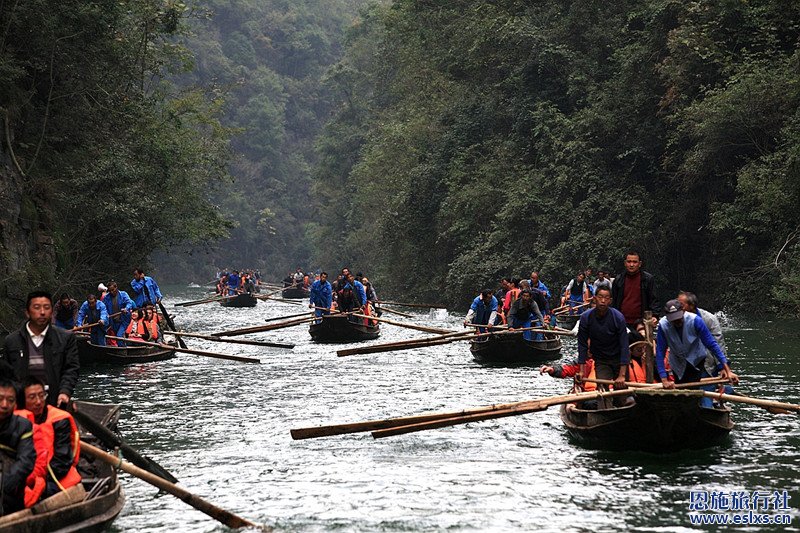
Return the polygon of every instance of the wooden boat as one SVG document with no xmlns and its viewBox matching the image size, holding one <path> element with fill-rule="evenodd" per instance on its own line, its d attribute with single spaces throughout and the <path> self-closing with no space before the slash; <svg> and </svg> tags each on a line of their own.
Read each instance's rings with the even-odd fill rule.
<svg viewBox="0 0 800 533">
<path fill-rule="evenodd" d="M 303 287 L 287 287 L 282 290 L 281 294 L 282 298 L 287 299 L 305 299 L 310 297 L 310 290 Z"/>
<path fill-rule="evenodd" d="M 88 338 L 79 336 L 76 341 L 81 365 L 101 363 L 130 364 L 146 363 L 166 360 L 175 357 L 175 351 L 158 347 L 142 346 L 136 346 L 130 345 L 125 347 L 111 346 L 101 346 L 90 343 Z"/>
<path fill-rule="evenodd" d="M 312 323 L 309 329 L 312 338 L 315 342 L 326 343 L 338 343 L 355 342 L 374 339 L 378 338 L 380 331 L 379 325 L 365 325 L 363 319 L 352 319 L 348 316 L 344 315 L 324 315 L 318 323 Z"/>
<path fill-rule="evenodd" d="M 572 330 L 577 322 L 578 322 L 580 317 L 579 313 L 574 315 L 567 315 L 557 316 L 557 325 L 563 329 Z"/>
<path fill-rule="evenodd" d="M 232 298 L 227 298 L 220 301 L 220 304 L 225 307 L 239 308 L 250 307 L 256 307 L 258 300 L 252 294 L 248 293 L 242 293 Z"/>
<path fill-rule="evenodd" d="M 0 533 L 88 532 L 103 531 L 117 518 L 125 503 L 125 495 L 114 468 L 106 463 L 99 461 L 88 461 L 82 457 L 77 469 L 81 475 L 85 497 L 65 506 L 56 507 L 52 504 L 60 495 L 54 496 L 37 504 L 32 510 L 21 511 L 0 518 Z M 78 409 L 110 429 L 114 430 L 119 417 L 120 406 L 112 404 L 100 404 L 76 401 Z M 91 439 L 79 424 L 82 438 Z"/>
<path fill-rule="evenodd" d="M 702 407 L 699 403 L 704 391 L 694 390 L 655 390 L 637 389 L 632 397 L 635 401 L 629 405 L 604 409 L 583 409 L 575 404 L 566 404 L 561 407 L 561 418 L 572 438 L 577 441 L 588 446 L 609 449 L 638 450 L 656 453 L 670 452 L 682 449 L 699 449 L 719 444 L 728 436 L 734 425 L 731 420 L 729 407 L 716 408 Z"/>
<path fill-rule="evenodd" d="M 559 357 L 562 346 L 560 338 L 537 340 L 526 340 L 523 335 L 523 331 L 518 333 L 505 333 L 497 335 L 492 335 L 470 342 L 470 350 L 475 360 L 482 363 L 527 364 L 537 364 L 553 360 Z"/>
</svg>

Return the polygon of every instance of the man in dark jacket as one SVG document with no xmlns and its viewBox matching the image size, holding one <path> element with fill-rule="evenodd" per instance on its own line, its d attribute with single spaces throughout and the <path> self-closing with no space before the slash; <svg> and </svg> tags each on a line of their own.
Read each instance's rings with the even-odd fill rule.
<svg viewBox="0 0 800 533">
<path fill-rule="evenodd" d="M 48 385 L 48 404 L 56 406 L 69 404 L 79 376 L 79 363 L 76 340 L 73 333 L 54 327 L 50 327 L 52 312 L 51 295 L 44 291 L 34 291 L 28 295 L 25 313 L 28 319 L 24 326 L 8 335 L 4 344 L 4 352 L 0 357 L 0 374 L 12 375 L 20 382 L 30 375 L 37 377 Z"/>
<path fill-rule="evenodd" d="M 660 310 L 660 306 L 655 296 L 654 279 L 651 274 L 641 270 L 642 262 L 638 251 L 629 251 L 625 257 L 625 274 L 616 277 L 611 288 L 612 306 L 623 314 L 626 324 L 635 330 L 635 322 L 643 317 L 645 311 L 649 310 L 653 312 L 652 324 L 655 328 L 657 321 L 657 315 Z"/>
<path fill-rule="evenodd" d="M 3 467 L 2 484 L 2 507 L 0 515 L 5 515 L 24 509 L 24 492 L 27 478 L 34 469 L 36 457 L 33 441 L 33 428 L 31 422 L 24 418 L 14 414 L 16 403 L 17 391 L 12 382 L 0 377 L 0 463 Z"/>
</svg>

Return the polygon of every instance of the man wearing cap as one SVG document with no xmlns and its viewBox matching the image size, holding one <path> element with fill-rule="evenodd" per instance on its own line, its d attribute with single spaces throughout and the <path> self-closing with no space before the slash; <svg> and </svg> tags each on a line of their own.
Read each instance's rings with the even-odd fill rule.
<svg viewBox="0 0 800 533">
<path fill-rule="evenodd" d="M 678 299 L 668 301 L 665 307 L 665 315 L 659 322 L 656 352 L 656 366 L 664 388 L 674 388 L 674 383 L 669 381 L 664 363 L 667 348 L 669 348 L 669 361 L 676 383 L 696 382 L 703 378 L 709 377 L 719 372 L 719 377 L 731 379 L 734 384 L 738 383 L 738 376 L 731 371 L 726 357 L 700 316 L 684 311 Z"/>
</svg>

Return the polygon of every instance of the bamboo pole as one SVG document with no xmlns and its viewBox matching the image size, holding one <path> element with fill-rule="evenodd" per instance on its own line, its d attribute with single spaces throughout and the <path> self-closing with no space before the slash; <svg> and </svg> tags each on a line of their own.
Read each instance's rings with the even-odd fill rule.
<svg viewBox="0 0 800 533">
<path fill-rule="evenodd" d="M 212 336 L 217 337 L 237 336 L 268 331 L 290 327 L 313 321 L 315 317 L 308 316 L 308 317 L 289 320 L 282 322 L 244 328 L 213 333 Z"/>
<path fill-rule="evenodd" d="M 235 344 L 260 346 L 282 348 L 290 349 L 294 348 L 294 344 L 277 343 L 273 342 L 262 341 L 242 339 L 226 339 L 218 337 L 200 334 L 170 331 L 162 331 L 166 334 L 171 334 L 180 337 L 198 338 L 211 341 Z"/>
<path fill-rule="evenodd" d="M 99 321 L 94 323 L 75 327 L 72 331 L 80 331 L 94 327 L 99 325 L 102 323 Z M 114 318 L 122 314 L 121 310 L 120 312 L 118 312 L 108 316 L 109 319 Z"/>
<path fill-rule="evenodd" d="M 407 313 L 400 312 L 392 309 L 387 308 L 383 306 L 379 306 L 375 307 L 375 309 L 380 311 L 383 313 L 387 313 L 396 315 L 401 316 L 405 318 L 414 318 L 414 315 Z"/>
<path fill-rule="evenodd" d="M 429 413 L 405 417 L 382 419 L 361 422 L 302 428 L 290 430 L 293 439 L 297 440 L 372 431 L 398 427 L 404 427 L 426 422 L 470 416 L 476 414 L 510 410 L 533 406 L 546 406 L 598 398 L 611 393 L 591 392 L 565 394 L 516 402 L 490 405 L 448 412 Z M 629 389 L 622 391 L 616 391 L 616 395 L 633 394 Z"/>
<path fill-rule="evenodd" d="M 416 308 L 429 308 L 446 309 L 446 306 L 435 304 L 428 304 L 406 303 L 390 301 L 377 301 L 376 303 L 380 304 L 384 304 Z"/>
<path fill-rule="evenodd" d="M 271 529 L 238 516 L 231 512 L 216 506 L 194 494 L 168 481 L 89 444 L 81 440 L 81 451 L 87 455 L 105 462 L 123 471 L 175 496 L 189 505 L 231 528 L 255 527 L 265 531 L 271 531 Z"/>
<path fill-rule="evenodd" d="M 351 316 L 372 320 L 410 329 L 431 333 L 443 334 L 452 333 L 457 333 L 454 331 L 441 328 L 437 328 L 404 323 L 371 315 L 371 316 L 355 313 Z"/>
<path fill-rule="evenodd" d="M 148 346 L 159 347 L 166 350 L 173 350 L 177 352 L 203 356 L 234 361 L 259 364 L 261 360 L 251 358 L 213 352 L 195 350 L 182 348 L 163 343 L 151 342 L 133 338 L 118 337 L 107 335 L 106 338 L 124 341 L 127 343 L 139 344 Z"/>
<path fill-rule="evenodd" d="M 650 310 L 644 312 L 645 335 L 645 339 L 647 342 L 647 347 L 643 359 L 645 370 L 646 379 L 647 383 L 651 383 L 655 381 L 654 376 L 655 350 L 655 343 L 653 333 L 653 328 L 651 322 L 653 314 Z"/>
<path fill-rule="evenodd" d="M 216 295 L 212 297 L 199 300 L 176 303 L 175 302 L 174 306 L 179 307 L 186 307 L 204 304 L 205 303 L 211 303 L 215 302 L 222 301 L 236 297 L 236 295 L 232 296 L 224 296 Z"/>
</svg>

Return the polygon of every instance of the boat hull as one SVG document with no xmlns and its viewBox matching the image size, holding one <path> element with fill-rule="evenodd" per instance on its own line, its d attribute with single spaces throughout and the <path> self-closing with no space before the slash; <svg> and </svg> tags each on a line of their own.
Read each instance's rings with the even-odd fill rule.
<svg viewBox="0 0 800 533">
<path fill-rule="evenodd" d="M 305 299 L 310 297 L 310 291 L 304 288 L 292 287 L 288 288 L 284 288 L 281 293 L 282 298 L 287 299 Z"/>
<path fill-rule="evenodd" d="M 242 293 L 233 298 L 222 300 L 221 299 L 220 303 L 223 307 L 238 308 L 255 307 L 258 300 L 252 295 L 248 293 Z"/>
<path fill-rule="evenodd" d="M 140 346 L 116 347 L 118 346 L 100 346 L 90 343 L 88 339 L 84 338 L 78 338 L 77 344 L 80 364 L 83 365 L 109 363 L 114 364 L 133 364 L 146 363 L 167 360 L 175 357 L 175 351 L 158 347 Z"/>
<path fill-rule="evenodd" d="M 470 351 L 477 362 L 488 364 L 534 365 L 557 359 L 560 355 L 562 344 L 559 338 L 531 341 L 525 340 L 522 332 L 514 334 L 491 335 L 482 340 L 475 340 L 470 342 Z"/>
<path fill-rule="evenodd" d="M 380 329 L 378 325 L 364 325 L 363 321 L 354 322 L 347 316 L 325 315 L 319 323 L 312 323 L 309 329 L 312 338 L 315 342 L 324 343 L 344 343 L 364 341 L 378 338 L 380 333 Z"/>
<path fill-rule="evenodd" d="M 0 533 L 89 532 L 98 532 L 106 530 L 123 509 L 125 502 L 125 495 L 114 468 L 106 463 L 99 461 L 86 462 L 82 457 L 78 467 L 87 496 L 94 488 L 100 495 L 73 504 L 50 511 L 26 516 L 15 521 L 12 514 L 4 519 L 13 521 L 0 523 Z M 76 401 L 80 410 L 113 431 L 119 416 L 119 406 L 111 404 L 97 404 Z M 82 438 L 88 437 L 78 423 Z"/>
<path fill-rule="evenodd" d="M 564 329 L 572 330 L 580 318 L 580 315 L 576 314 L 577 315 L 568 315 L 560 317 L 557 317 L 557 322 L 558 326 Z"/>
<path fill-rule="evenodd" d="M 729 408 L 709 408 L 698 405 L 703 391 L 691 390 L 670 391 L 660 390 L 637 390 L 634 396 L 635 404 L 615 408 L 592 410 L 580 409 L 574 403 L 561 406 L 561 418 L 570 436 L 579 443 L 594 448 L 628 450 L 637 450 L 655 453 L 666 453 L 684 449 L 699 449 L 720 444 L 725 441 L 734 425 L 731 420 Z"/>
</svg>

